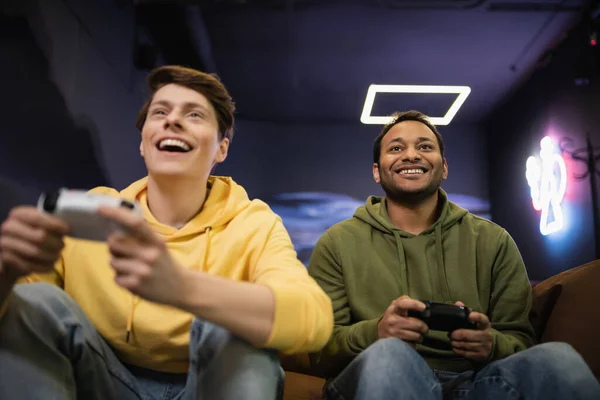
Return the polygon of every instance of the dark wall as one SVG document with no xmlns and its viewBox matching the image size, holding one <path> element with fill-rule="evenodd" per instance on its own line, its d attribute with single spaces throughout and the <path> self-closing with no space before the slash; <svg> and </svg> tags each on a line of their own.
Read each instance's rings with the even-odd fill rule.
<svg viewBox="0 0 600 400">
<path fill-rule="evenodd" d="M 565 137 L 572 138 L 575 149 L 585 146 L 585 133 L 589 132 L 594 143 L 600 146 L 600 114 L 597 109 L 600 102 L 600 83 L 595 75 L 589 75 L 594 67 L 590 62 L 588 40 L 582 26 L 572 31 L 563 43 L 552 52 L 552 57 L 546 67 L 537 71 L 529 81 L 492 115 L 487 124 L 489 149 L 490 195 L 493 220 L 505 227 L 514 238 L 521 251 L 532 280 L 541 280 L 557 273 L 579 265 L 595 258 L 592 217 L 592 206 L 588 180 L 576 180 L 575 176 L 585 171 L 585 164 L 573 161 L 567 153 L 563 153 L 567 169 L 567 187 L 563 207 L 566 227 L 556 233 L 545 236 L 539 232 L 540 212 L 533 209 L 529 186 L 525 176 L 527 157 L 539 155 L 540 141 L 546 134 L 558 141 Z M 591 82 L 589 86 L 575 86 L 575 77 L 580 77 L 587 72 Z"/>
<path fill-rule="evenodd" d="M 119 7 L 113 2 L 72 0 L 68 1 L 53 0 L 41 1 L 27 0 L 23 1 L 9 1 L 0 16 L 0 82 L 5 94 L 3 108 L 11 116 L 0 120 L 0 132 L 3 144 L 0 150 L 0 177 L 26 187 L 42 189 L 64 186 L 83 188 L 109 184 L 120 187 L 143 174 L 143 164 L 139 155 L 139 138 L 134 126 L 135 115 L 142 101 L 143 74 L 133 68 L 131 54 L 131 37 L 133 14 L 131 7 Z"/>
<path fill-rule="evenodd" d="M 28 0 L 22 2 L 14 1 L 10 12 L 0 11 L 0 84 L 4 92 L 2 106 L 6 116 L 0 120 L 0 180 L 15 196 L 4 195 L 0 196 L 0 208 L 5 209 L 23 198 L 30 202 L 40 191 L 64 186 L 85 189 L 100 185 L 108 185 L 121 189 L 147 173 L 139 152 L 139 133 L 135 127 L 135 117 L 145 98 L 145 71 L 136 69 L 133 64 L 132 48 L 133 8 L 99 0 L 52 0 L 38 1 Z M 232 175 L 255 196 L 262 191 L 264 164 L 269 160 L 263 156 L 262 128 L 240 121 L 237 127 L 238 134 L 234 141 L 227 162 L 217 169 L 218 174 Z"/>
<path fill-rule="evenodd" d="M 362 200 L 372 194 L 382 195 L 383 191 L 372 179 L 372 144 L 382 126 L 376 125 L 363 125 L 358 120 L 354 123 L 342 124 L 251 124 L 243 123 L 240 135 L 263 135 L 264 146 L 260 155 L 268 181 L 260 193 L 265 196 L 283 192 L 302 191 L 322 191 L 349 195 Z M 450 125 L 439 127 L 445 141 L 447 150 L 445 155 L 449 164 L 449 179 L 442 184 L 447 191 L 488 199 L 486 151 L 486 144 L 480 128 L 475 125 Z"/>
</svg>

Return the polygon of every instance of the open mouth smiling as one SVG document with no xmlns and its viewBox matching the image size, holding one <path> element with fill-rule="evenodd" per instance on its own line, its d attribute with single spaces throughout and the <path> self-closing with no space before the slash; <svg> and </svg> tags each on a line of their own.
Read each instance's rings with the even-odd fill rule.
<svg viewBox="0 0 600 400">
<path fill-rule="evenodd" d="M 192 146 L 184 140 L 171 138 L 167 138 L 159 141 L 156 146 L 159 151 L 184 153 L 188 152 L 192 150 Z"/>
<path fill-rule="evenodd" d="M 405 176 L 412 176 L 421 175 L 429 171 L 425 168 L 420 166 L 405 166 L 395 170 L 395 173 Z"/>
</svg>

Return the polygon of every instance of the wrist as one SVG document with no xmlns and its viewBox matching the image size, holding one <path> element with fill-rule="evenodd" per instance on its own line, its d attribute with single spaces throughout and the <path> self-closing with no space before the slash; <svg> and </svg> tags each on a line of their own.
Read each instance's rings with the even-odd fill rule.
<svg viewBox="0 0 600 400">
<path fill-rule="evenodd" d="M 0 269 L 0 315 L 2 314 L 3 304 L 5 304 L 5 301 L 12 291 L 12 289 L 19 277 L 11 271 L 7 269 Z"/>
<path fill-rule="evenodd" d="M 182 268 L 180 275 L 180 283 L 174 299 L 173 306 L 196 315 L 203 314 L 205 313 L 203 311 L 209 307 L 207 292 L 207 288 L 209 275 L 203 272 Z"/>
<path fill-rule="evenodd" d="M 191 281 L 196 278 L 193 274 L 194 271 L 184 268 L 179 268 L 178 274 L 178 281 L 175 286 L 173 299 L 170 305 L 177 308 L 185 310 L 189 302 L 189 294 L 187 293 L 192 293 L 193 291 L 194 282 Z"/>
<path fill-rule="evenodd" d="M 0 261 L 0 284 L 3 288 L 6 287 L 10 287 L 14 285 L 21 276 L 13 271 L 12 269 L 8 268 L 3 268 L 1 260 Z"/>
</svg>

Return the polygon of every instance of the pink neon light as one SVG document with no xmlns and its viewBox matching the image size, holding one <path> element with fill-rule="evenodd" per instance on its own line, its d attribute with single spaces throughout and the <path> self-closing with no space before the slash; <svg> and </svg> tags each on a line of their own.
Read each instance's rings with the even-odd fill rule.
<svg viewBox="0 0 600 400">
<path fill-rule="evenodd" d="M 566 166 L 558 147 L 551 137 L 547 136 L 540 141 L 540 155 L 539 159 L 532 156 L 527 159 L 526 168 L 526 178 L 530 187 L 530 193 L 534 209 L 541 211 L 540 222 L 540 231 L 544 236 L 557 231 L 564 227 L 564 217 L 561 205 L 565 195 L 567 182 Z M 554 217 L 553 221 L 548 221 L 550 209 Z"/>
</svg>

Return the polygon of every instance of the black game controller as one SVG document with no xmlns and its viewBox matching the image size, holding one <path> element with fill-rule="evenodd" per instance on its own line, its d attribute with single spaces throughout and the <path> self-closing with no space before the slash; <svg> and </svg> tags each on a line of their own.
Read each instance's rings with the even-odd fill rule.
<svg viewBox="0 0 600 400">
<path fill-rule="evenodd" d="M 421 320 L 427 324 L 430 330 L 449 332 L 459 329 L 476 329 L 476 324 L 468 319 L 471 309 L 466 307 L 448 304 L 438 303 L 430 301 L 422 301 L 426 307 L 424 311 L 409 310 L 407 315 Z"/>
</svg>

